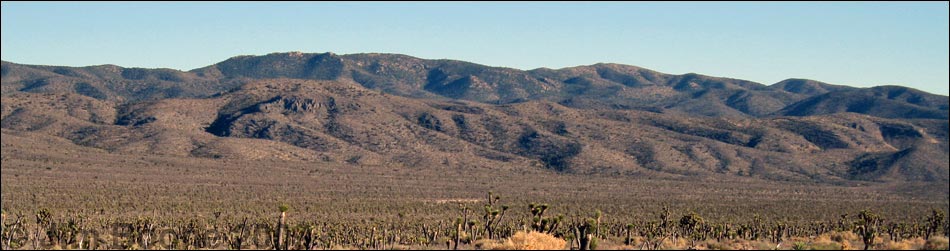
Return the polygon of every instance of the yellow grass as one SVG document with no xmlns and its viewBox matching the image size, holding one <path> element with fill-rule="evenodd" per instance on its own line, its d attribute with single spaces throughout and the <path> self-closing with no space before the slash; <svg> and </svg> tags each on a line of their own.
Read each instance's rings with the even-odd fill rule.
<svg viewBox="0 0 950 251">
<path fill-rule="evenodd" d="M 949 238 L 943 237 L 938 236 L 936 237 L 932 237 L 928 240 L 926 242 L 924 245 L 924 249 L 931 250 L 946 250 L 950 249 L 950 240 L 947 239 Z"/>
<path fill-rule="evenodd" d="M 491 249 L 514 250 L 561 250 L 566 248 L 566 241 L 555 237 L 551 235 L 533 231 L 527 232 L 519 231 L 501 245 Z"/>
<path fill-rule="evenodd" d="M 833 234 L 822 234 L 814 239 L 809 247 L 816 250 L 844 250 L 845 247 L 851 247 L 849 246 L 845 246 L 849 244 L 844 244 L 841 242 L 849 242 L 848 240 L 844 240 L 844 238 L 838 238 L 842 241 L 836 241 L 830 236 Z"/>
<path fill-rule="evenodd" d="M 842 242 L 846 240 L 850 241 L 854 240 L 855 241 L 861 241 L 859 236 L 858 236 L 852 232 L 835 232 L 830 235 L 831 239 L 832 240 L 836 242 Z"/>
<path fill-rule="evenodd" d="M 916 238 L 912 239 L 906 239 L 898 242 L 890 241 L 886 242 L 883 249 L 892 250 L 919 250 L 923 247 L 925 242 L 922 238 Z"/>
<path fill-rule="evenodd" d="M 668 238 L 664 240 L 661 246 L 661 248 L 666 249 L 677 249 L 683 247 L 688 247 L 689 245 L 689 241 L 684 238 L 678 238 L 677 237 L 675 241 L 672 239 Z"/>
</svg>

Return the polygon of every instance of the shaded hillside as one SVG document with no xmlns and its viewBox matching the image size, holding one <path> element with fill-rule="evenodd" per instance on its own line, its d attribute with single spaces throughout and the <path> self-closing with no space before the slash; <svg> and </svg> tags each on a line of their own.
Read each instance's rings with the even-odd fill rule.
<svg viewBox="0 0 950 251">
<path fill-rule="evenodd" d="M 793 116 L 805 116 L 846 112 L 858 113 L 887 118 L 913 118 L 936 119 L 948 119 L 948 107 L 950 107 L 950 100 L 945 96 L 934 95 L 910 88 L 897 86 L 880 86 L 866 89 L 849 89 L 841 91 L 829 92 L 808 98 L 788 106 L 776 113 L 780 115 Z"/>
<path fill-rule="evenodd" d="M 835 91 L 843 91 L 852 90 L 858 88 L 838 85 L 833 85 L 817 81 L 805 79 L 786 79 L 770 86 L 769 88 L 788 92 L 805 96 L 813 96 Z"/>
<path fill-rule="evenodd" d="M 241 159 L 273 159 L 407 167 L 429 166 L 458 168 L 547 169 L 558 172 L 630 175 L 652 177 L 676 177 L 713 178 L 723 176 L 739 176 L 775 180 L 813 181 L 835 183 L 853 180 L 948 182 L 947 150 L 946 120 L 895 120 L 850 113 L 823 116 L 764 118 L 709 118 L 620 109 L 579 109 L 544 100 L 501 105 L 462 101 L 446 101 L 409 98 L 385 94 L 351 82 L 274 79 L 252 82 L 225 94 L 203 99 L 170 99 L 122 104 L 71 93 L 59 94 L 17 93 L 3 97 L 2 126 L 6 133 L 42 134 L 65 139 L 77 145 L 110 151 L 206 158 Z"/>
<path fill-rule="evenodd" d="M 101 100 L 124 101 L 155 100 L 153 99 L 188 97 L 206 97 L 215 93 L 226 91 L 240 84 L 229 80 L 201 77 L 191 73 L 168 69 L 158 69 L 126 68 L 110 65 L 79 67 L 41 66 L 15 64 L 4 61 L 2 65 L 2 91 L 4 96 L 17 92 L 42 93 L 73 93 Z"/>
</svg>

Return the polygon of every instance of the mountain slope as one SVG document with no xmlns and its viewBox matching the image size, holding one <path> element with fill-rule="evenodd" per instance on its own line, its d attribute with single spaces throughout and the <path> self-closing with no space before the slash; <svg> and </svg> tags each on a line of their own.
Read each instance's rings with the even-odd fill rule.
<svg viewBox="0 0 950 251">
<path fill-rule="evenodd" d="M 849 112 L 858 113 L 887 118 L 914 118 L 937 119 L 948 119 L 948 107 L 950 107 L 950 99 L 944 96 L 939 96 L 900 86 L 880 86 L 867 89 L 853 89 L 841 91 L 829 92 L 808 98 L 788 106 L 777 112 L 777 114 L 789 116 L 803 116 Z"/>
<path fill-rule="evenodd" d="M 688 117 L 633 110 L 597 110 L 572 108 L 548 101 L 533 101 L 504 105 L 493 105 L 468 102 L 414 99 L 385 94 L 346 82 L 273 79 L 249 83 L 230 93 L 207 99 L 170 99 L 109 107 L 110 103 L 75 94 L 17 94 L 3 97 L 2 127 L 11 133 L 36 133 L 64 138 L 78 145 L 111 151 L 211 158 L 264 159 L 271 158 L 401 167 L 434 166 L 465 168 L 541 168 L 570 173 L 605 173 L 657 177 L 691 176 L 696 177 L 747 176 L 767 179 L 829 182 L 833 183 L 857 180 L 947 182 L 947 164 L 928 155 L 947 148 L 946 133 L 938 134 L 947 121 L 926 120 L 916 123 L 851 114 L 825 116 L 746 119 Z"/>
<path fill-rule="evenodd" d="M 55 138 L 100 151 L 224 159 L 273 159 L 403 167 L 431 166 L 456 168 L 547 169 L 557 172 L 643 176 L 711 178 L 737 176 L 776 180 L 834 183 L 860 181 L 949 183 L 947 98 L 903 87 L 853 88 L 794 78 L 769 86 L 747 81 L 691 74 L 671 75 L 632 66 L 609 64 L 524 71 L 449 60 L 425 60 L 402 55 L 380 54 L 337 55 L 333 54 L 276 53 L 263 56 L 239 56 L 214 65 L 186 72 L 164 69 L 142 69 L 113 66 L 72 67 L 34 66 L 3 62 L 2 133 L 25 141 Z"/>
</svg>

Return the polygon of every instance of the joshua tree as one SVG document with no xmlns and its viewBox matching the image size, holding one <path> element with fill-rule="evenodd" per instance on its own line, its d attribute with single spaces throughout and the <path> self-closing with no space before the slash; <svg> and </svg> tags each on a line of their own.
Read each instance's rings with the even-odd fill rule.
<svg viewBox="0 0 950 251">
<path fill-rule="evenodd" d="M 243 223 L 240 226 L 240 231 L 238 231 L 236 235 L 232 233 L 238 228 L 232 224 L 234 223 L 228 222 L 228 234 L 226 235 L 226 239 L 229 244 L 229 248 L 237 250 L 241 250 L 245 237 L 247 226 L 248 217 L 244 217 Z"/>
<path fill-rule="evenodd" d="M 703 223 L 704 225 L 704 220 L 700 216 L 694 212 L 685 215 L 680 219 L 679 224 L 682 231 L 684 235 L 690 239 L 690 246 L 691 248 L 695 246 L 695 242 L 702 239 L 702 235 L 698 231 Z"/>
<path fill-rule="evenodd" d="M 501 211 L 495 209 L 495 204 L 500 200 L 500 196 L 494 196 L 493 198 L 493 193 L 489 191 L 488 196 L 487 205 L 485 205 L 483 219 L 485 223 L 484 227 L 489 239 L 495 238 L 495 227 L 502 219 L 505 213 L 509 207 L 505 205 L 501 206 Z"/>
<path fill-rule="evenodd" d="M 877 234 L 879 230 L 879 226 L 882 221 L 880 217 L 869 210 L 862 210 L 858 216 L 860 220 L 854 228 L 854 232 L 859 235 L 862 239 L 865 245 L 864 250 L 868 250 L 874 243 L 874 238 Z"/>
<path fill-rule="evenodd" d="M 561 218 L 553 218 L 555 219 L 548 218 L 544 218 L 544 214 L 549 207 L 549 204 L 536 204 L 532 203 L 528 206 L 533 217 L 532 220 L 532 229 L 539 232 L 545 232 L 549 230 L 553 230 Z"/>
<path fill-rule="evenodd" d="M 458 205 L 462 213 L 461 217 L 458 217 L 455 222 L 456 228 L 455 235 L 455 239 L 454 237 L 455 242 L 453 250 L 457 250 L 461 239 L 460 235 L 464 231 L 464 227 L 469 223 L 468 218 L 468 214 L 469 208 L 460 202 Z"/>
<path fill-rule="evenodd" d="M 780 244 L 785 233 L 788 229 L 788 224 L 784 222 L 777 222 L 772 230 L 772 241 Z"/>
<path fill-rule="evenodd" d="M 849 215 L 850 214 L 842 214 L 838 222 L 836 231 L 848 231 L 852 230 L 852 224 L 848 221 Z"/>
<path fill-rule="evenodd" d="M 624 242 L 625 245 L 632 245 L 632 240 L 631 235 L 634 228 L 634 224 L 627 224 L 625 227 L 626 232 L 624 233 L 626 234 Z"/>
<path fill-rule="evenodd" d="M 316 245 L 317 241 L 316 240 L 316 227 L 313 225 L 308 224 L 300 229 L 303 231 L 302 237 L 303 235 L 303 245 L 306 250 L 313 250 Z"/>
<path fill-rule="evenodd" d="M 751 240 L 757 240 L 762 236 L 763 226 L 763 221 L 760 215 L 758 214 L 754 214 L 753 216 L 753 220 L 752 224 L 750 228 L 752 236 Z"/>
<path fill-rule="evenodd" d="M 3 228 L 2 235 L 0 235 L 0 242 L 2 242 L 2 246 L 3 250 L 7 250 L 11 249 L 12 240 L 16 238 L 17 229 L 21 227 L 21 221 L 23 216 L 19 214 L 16 214 L 16 219 L 12 225 L 8 226 L 4 222 L 2 226 Z"/>
<path fill-rule="evenodd" d="M 717 242 L 721 242 L 723 237 L 727 237 L 726 236 L 729 232 L 727 228 L 724 224 L 719 224 L 712 228 L 713 233 L 717 240 Z"/>
<path fill-rule="evenodd" d="M 671 233 L 672 235 L 673 240 L 675 241 L 676 236 L 674 231 L 670 231 L 671 227 L 671 220 L 672 222 L 671 216 L 672 214 L 669 208 L 665 207 L 662 210 L 661 214 L 659 215 L 660 219 L 660 221 L 659 226 L 663 233 Z"/>
<path fill-rule="evenodd" d="M 52 217 L 50 211 L 44 208 L 38 211 L 36 215 L 36 222 L 37 228 L 35 232 L 34 231 L 33 246 L 35 248 L 39 248 L 40 232 L 45 231 L 49 233 L 52 226 Z M 40 228 L 44 229 L 46 230 L 40 230 Z"/>
<path fill-rule="evenodd" d="M 471 232 L 469 236 L 470 236 L 468 243 L 471 243 L 475 241 L 478 234 L 478 230 L 475 226 L 479 225 L 479 223 L 477 219 L 473 219 L 467 223 L 468 228 Z"/>
<path fill-rule="evenodd" d="M 601 236 L 600 225 L 601 227 L 601 221 L 603 214 L 601 210 L 597 209 L 594 214 L 595 225 L 594 234 L 595 236 L 600 237 L 606 239 L 606 236 Z"/>
<path fill-rule="evenodd" d="M 7 241 L 4 241 L 2 237 L 4 237 L 3 235 L 6 231 L 7 230 L 6 221 L 6 216 L 7 214 L 5 210 L 0 210 L 0 211 L 2 215 L 2 221 L 0 221 L 0 247 L 4 250 L 8 250 L 7 246 L 5 245 Z"/>
<path fill-rule="evenodd" d="M 596 248 L 594 241 L 593 235 L 597 230 L 596 220 L 592 218 L 586 218 L 582 224 L 574 224 L 573 228 L 576 236 L 578 237 L 579 250 L 591 250 L 592 248 Z"/>
<path fill-rule="evenodd" d="M 596 238 L 594 238 L 599 231 L 600 226 L 598 222 L 602 214 L 598 209 L 594 215 L 595 216 L 586 218 L 581 222 L 579 223 L 573 220 L 570 228 L 573 232 L 572 234 L 577 241 L 579 250 L 590 250 L 596 248 Z M 633 226 L 632 224 L 628 226 L 628 245 L 630 238 L 630 231 L 632 231 Z M 559 218 L 563 218 L 560 215 Z"/>
<path fill-rule="evenodd" d="M 659 214 L 658 213 L 659 222 L 652 221 L 646 224 L 641 235 L 645 237 L 644 241 L 641 245 L 641 249 L 646 249 L 655 250 L 659 249 L 665 239 L 673 237 L 673 231 L 671 231 L 671 211 L 665 206 Z"/>
<path fill-rule="evenodd" d="M 529 209 L 532 215 L 532 229 L 539 232 L 544 232 L 544 226 L 542 225 L 543 221 L 543 215 L 549 205 L 545 204 L 540 205 L 533 203 L 529 203 Z"/>
<path fill-rule="evenodd" d="M 17 214 L 16 220 L 9 230 L 8 228 L 8 230 L 6 243 L 6 248 L 5 250 L 12 248 L 12 240 L 17 238 L 17 236 L 16 236 L 18 228 L 22 228 L 24 224 L 22 222 L 22 218 L 23 220 L 24 216 L 20 214 Z"/>
<path fill-rule="evenodd" d="M 155 225 L 150 218 L 145 218 L 140 218 L 135 220 L 134 224 L 130 225 L 130 229 L 138 238 L 142 243 L 142 249 L 148 249 L 150 240 L 155 229 Z"/>
<path fill-rule="evenodd" d="M 286 214 L 289 209 L 289 205 L 283 204 L 278 207 L 280 214 L 279 221 L 278 221 L 276 233 L 277 233 L 275 245 L 275 250 L 281 250 L 285 248 L 285 238 L 284 240 L 286 221 Z"/>
<path fill-rule="evenodd" d="M 454 250 L 458 250 L 458 246 L 460 241 L 460 235 L 463 230 L 462 227 L 463 223 L 463 219 L 461 217 L 457 218 L 455 222 L 456 228 L 454 239 L 454 245 L 452 249 Z"/>
<path fill-rule="evenodd" d="M 936 234 L 939 230 L 945 218 L 945 214 L 941 211 L 936 209 L 932 209 L 932 215 L 927 218 L 928 227 L 925 233 L 925 239 L 930 239 L 930 237 Z"/>
</svg>

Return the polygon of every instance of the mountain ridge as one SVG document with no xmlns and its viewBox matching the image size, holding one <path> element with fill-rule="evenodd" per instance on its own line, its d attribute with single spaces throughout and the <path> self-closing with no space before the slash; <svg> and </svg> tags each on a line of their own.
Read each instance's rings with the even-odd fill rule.
<svg viewBox="0 0 950 251">
<path fill-rule="evenodd" d="M 665 177 L 751 177 L 770 180 L 834 183 L 861 182 L 949 182 L 947 97 L 899 86 L 856 88 L 803 79 L 788 79 L 768 86 L 751 81 L 694 74 L 671 75 L 639 67 L 609 63 L 553 69 L 522 70 L 487 66 L 455 60 L 430 60 L 395 54 L 274 53 L 263 56 L 236 56 L 210 66 L 189 70 L 127 68 L 111 65 L 82 67 L 34 66 L 2 61 L 2 126 L 4 135 L 46 135 L 61 138 L 83 147 L 123 153 L 169 155 L 198 158 L 272 159 L 402 167 L 437 166 L 464 168 L 541 168 L 556 172 Z"/>
<path fill-rule="evenodd" d="M 4 94 L 19 80 L 19 91 L 43 92 L 47 85 L 57 86 L 61 77 L 92 78 L 97 81 L 114 82 L 147 81 L 150 85 L 137 93 L 113 92 L 127 87 L 103 86 L 75 86 L 58 88 L 88 90 L 92 96 L 118 96 L 114 99 L 131 100 L 171 97 L 204 97 L 236 88 L 254 79 L 277 78 L 354 81 L 366 87 L 397 95 L 428 98 L 462 99 L 497 104 L 543 99 L 571 105 L 578 108 L 644 108 L 669 110 L 704 116 L 760 117 L 772 115 L 800 116 L 801 112 L 777 112 L 798 102 L 824 93 L 849 91 L 857 96 L 861 92 L 871 92 L 878 87 L 862 88 L 834 85 L 808 79 L 788 79 L 769 85 L 733 78 L 715 77 L 692 73 L 672 75 L 636 66 L 606 63 L 551 69 L 540 68 L 529 70 L 488 66 L 456 60 L 440 59 L 424 59 L 399 54 L 367 53 L 340 55 L 332 53 L 273 53 L 261 56 L 248 55 L 236 56 L 212 65 L 187 71 L 168 69 L 125 68 L 111 65 L 72 67 L 22 65 L 4 61 Z M 900 104 L 884 104 L 892 106 L 910 105 L 911 113 L 932 113 L 946 110 L 946 102 L 922 106 L 918 103 L 904 102 Z M 7 80 L 12 68 L 31 68 L 37 76 Z M 899 87 L 936 101 L 940 96 L 905 87 Z M 936 118 L 947 117 L 937 112 Z M 916 111 L 919 107 L 927 111 Z M 84 82 L 76 80 L 66 82 Z"/>
</svg>

